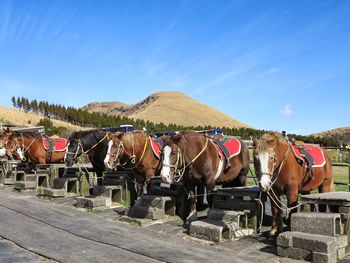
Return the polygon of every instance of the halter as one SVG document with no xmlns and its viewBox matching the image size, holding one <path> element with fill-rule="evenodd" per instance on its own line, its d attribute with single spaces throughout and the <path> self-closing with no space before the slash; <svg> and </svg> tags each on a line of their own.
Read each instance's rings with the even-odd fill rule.
<svg viewBox="0 0 350 263">
<path fill-rule="evenodd" d="M 273 188 L 272 187 L 276 182 L 279 176 L 285 161 L 289 152 L 290 148 L 290 144 L 288 141 L 287 150 L 280 164 L 277 172 L 275 172 L 275 169 L 277 158 L 274 150 L 272 154 L 270 153 L 268 154 L 270 158 L 274 159 L 273 160 L 273 164 L 272 167 L 271 172 L 265 173 L 267 172 L 256 172 L 257 175 L 267 175 L 272 179 L 273 179 L 272 183 L 270 184 L 268 190 L 266 191 L 271 191 L 269 190 Z"/>
<path fill-rule="evenodd" d="M 205 145 L 203 148 L 186 166 L 185 158 L 185 154 L 183 154 L 179 146 L 177 145 L 178 150 L 177 157 L 175 164 L 171 165 L 172 164 L 162 164 L 167 167 L 174 168 L 174 174 L 173 181 L 177 183 L 181 180 L 185 173 L 186 168 L 193 164 L 202 154 L 206 149 L 207 148 L 209 139 L 207 137 L 206 140 Z M 181 167 L 182 165 L 182 168 L 178 168 Z"/>
<path fill-rule="evenodd" d="M 113 154 L 109 153 L 109 155 L 113 157 L 114 155 L 114 163 L 113 167 L 119 166 L 127 170 L 131 170 L 137 167 L 140 163 L 144 156 L 148 143 L 148 138 L 145 139 L 145 141 L 143 151 L 137 163 L 136 162 L 136 158 L 134 146 L 134 139 L 132 135 L 132 155 L 122 164 L 121 165 L 119 161 L 117 162 L 118 157 L 120 161 L 120 159 L 119 156 L 125 152 L 125 148 L 123 143 L 120 139 L 117 146 L 117 150 L 118 149 L 116 154 Z M 133 167 L 125 167 L 129 160 Z"/>
<path fill-rule="evenodd" d="M 66 155 L 70 155 L 68 154 L 74 155 L 73 157 L 73 161 L 74 159 L 75 161 L 79 154 L 79 149 L 81 148 L 82 151 L 80 155 L 83 154 L 87 154 L 89 152 L 101 143 L 107 136 L 107 133 L 103 138 L 96 143 L 90 148 L 86 151 L 84 151 L 83 142 L 82 144 L 81 138 L 77 139 L 73 139 L 76 140 L 78 145 L 77 148 L 75 152 L 72 152 L 66 151 Z M 67 148 L 68 149 L 70 144 L 71 143 L 68 143 Z"/>
<path fill-rule="evenodd" d="M 22 133 L 20 133 L 20 134 L 22 138 L 22 145 L 20 145 L 17 138 L 14 138 L 14 139 L 16 143 L 12 150 L 11 151 L 10 159 L 12 160 L 14 159 L 12 153 L 12 152 L 16 150 L 14 149 L 19 149 L 21 150 L 23 154 L 23 158 L 21 158 L 22 161 L 26 161 L 26 159 L 24 155 L 29 149 L 33 144 L 37 138 L 34 138 L 28 146 L 29 147 L 25 148 L 24 143 L 24 137 Z M 9 139 L 6 143 L 6 146 L 9 141 Z"/>
</svg>

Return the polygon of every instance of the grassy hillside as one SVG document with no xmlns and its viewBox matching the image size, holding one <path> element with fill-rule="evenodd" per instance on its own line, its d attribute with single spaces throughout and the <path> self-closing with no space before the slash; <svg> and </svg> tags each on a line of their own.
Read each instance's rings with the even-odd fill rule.
<svg viewBox="0 0 350 263">
<path fill-rule="evenodd" d="M 135 119 L 144 119 L 155 123 L 174 124 L 186 126 L 205 126 L 238 128 L 239 127 L 250 127 L 250 126 L 234 119 L 227 115 L 215 109 L 193 99 L 179 92 L 165 91 L 152 94 L 145 99 L 133 105 L 124 104 L 119 102 L 109 102 L 91 103 L 83 107 L 83 109 L 92 112 L 99 112 L 114 115 L 120 115 Z"/>
</svg>

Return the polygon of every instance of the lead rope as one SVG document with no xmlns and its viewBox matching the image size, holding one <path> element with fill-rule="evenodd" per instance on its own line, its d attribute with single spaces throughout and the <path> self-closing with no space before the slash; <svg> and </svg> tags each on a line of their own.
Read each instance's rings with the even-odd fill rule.
<svg viewBox="0 0 350 263">
<path fill-rule="evenodd" d="M 178 183 L 181 180 L 184 174 L 187 167 L 188 167 L 196 161 L 206 149 L 207 148 L 209 139 L 207 138 L 206 137 L 206 142 L 204 147 L 187 165 L 185 165 L 185 155 L 181 153 L 181 151 L 179 147 L 177 162 L 181 159 L 183 167 L 182 169 L 177 169 L 177 166 L 175 167 L 177 175 L 178 173 L 179 178 L 174 181 Z"/>
<path fill-rule="evenodd" d="M 288 148 L 286 153 L 279 167 L 278 172 L 277 172 L 274 180 L 271 184 L 267 192 L 267 193 L 271 199 L 280 210 L 285 210 L 286 214 L 286 218 L 288 218 L 291 210 L 295 209 L 302 205 L 303 204 L 298 204 L 292 207 L 289 207 L 282 202 L 277 196 L 273 189 L 273 186 L 276 182 L 278 178 L 282 168 L 290 149 L 290 145 L 288 141 Z M 271 190 L 272 196 L 270 193 Z"/>
</svg>

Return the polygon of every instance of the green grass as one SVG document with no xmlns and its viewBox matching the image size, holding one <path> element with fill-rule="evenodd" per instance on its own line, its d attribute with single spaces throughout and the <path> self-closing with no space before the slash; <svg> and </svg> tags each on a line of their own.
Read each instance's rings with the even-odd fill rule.
<svg viewBox="0 0 350 263">
<path fill-rule="evenodd" d="M 339 182 L 348 184 L 349 182 L 349 168 L 347 167 L 343 167 L 333 166 L 333 170 L 334 182 Z M 346 185 L 339 185 L 335 184 L 335 187 L 336 191 L 349 191 L 349 187 Z M 248 186 L 252 186 L 257 185 L 256 180 L 255 182 L 254 178 L 248 178 L 247 183 Z M 252 177 L 250 176 L 255 176 L 254 168 L 252 164 L 251 163 L 250 168 L 251 168 L 247 176 Z"/>
</svg>

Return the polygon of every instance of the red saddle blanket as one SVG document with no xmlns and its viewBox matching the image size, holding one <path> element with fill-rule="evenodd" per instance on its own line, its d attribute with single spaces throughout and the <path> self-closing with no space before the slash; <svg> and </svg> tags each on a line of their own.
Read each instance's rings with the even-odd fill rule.
<svg viewBox="0 0 350 263">
<path fill-rule="evenodd" d="M 160 146 L 156 140 L 150 137 L 151 147 L 153 152 L 157 159 L 160 159 L 161 153 L 161 151 Z"/>
<path fill-rule="evenodd" d="M 237 155 L 241 152 L 241 142 L 237 139 L 233 137 L 231 139 L 226 142 L 222 145 L 228 150 L 229 154 L 229 159 Z M 226 158 L 220 145 L 214 143 L 218 151 L 219 155 L 221 159 L 225 160 Z"/>
<path fill-rule="evenodd" d="M 303 147 L 312 157 L 314 161 L 313 165 L 311 166 L 314 168 L 318 167 L 322 167 L 324 166 L 326 162 L 322 149 L 316 146 L 308 144 L 305 144 Z M 298 146 L 293 144 L 292 146 L 293 152 L 296 158 L 302 161 L 306 160 L 305 159 L 303 155 L 298 148 Z"/>
<path fill-rule="evenodd" d="M 58 138 L 60 139 L 52 139 L 53 149 L 51 150 L 56 151 L 65 151 L 67 146 L 67 139 L 63 138 Z M 50 150 L 49 143 L 49 141 L 43 135 L 42 137 L 43 145 L 46 150 Z"/>
</svg>

